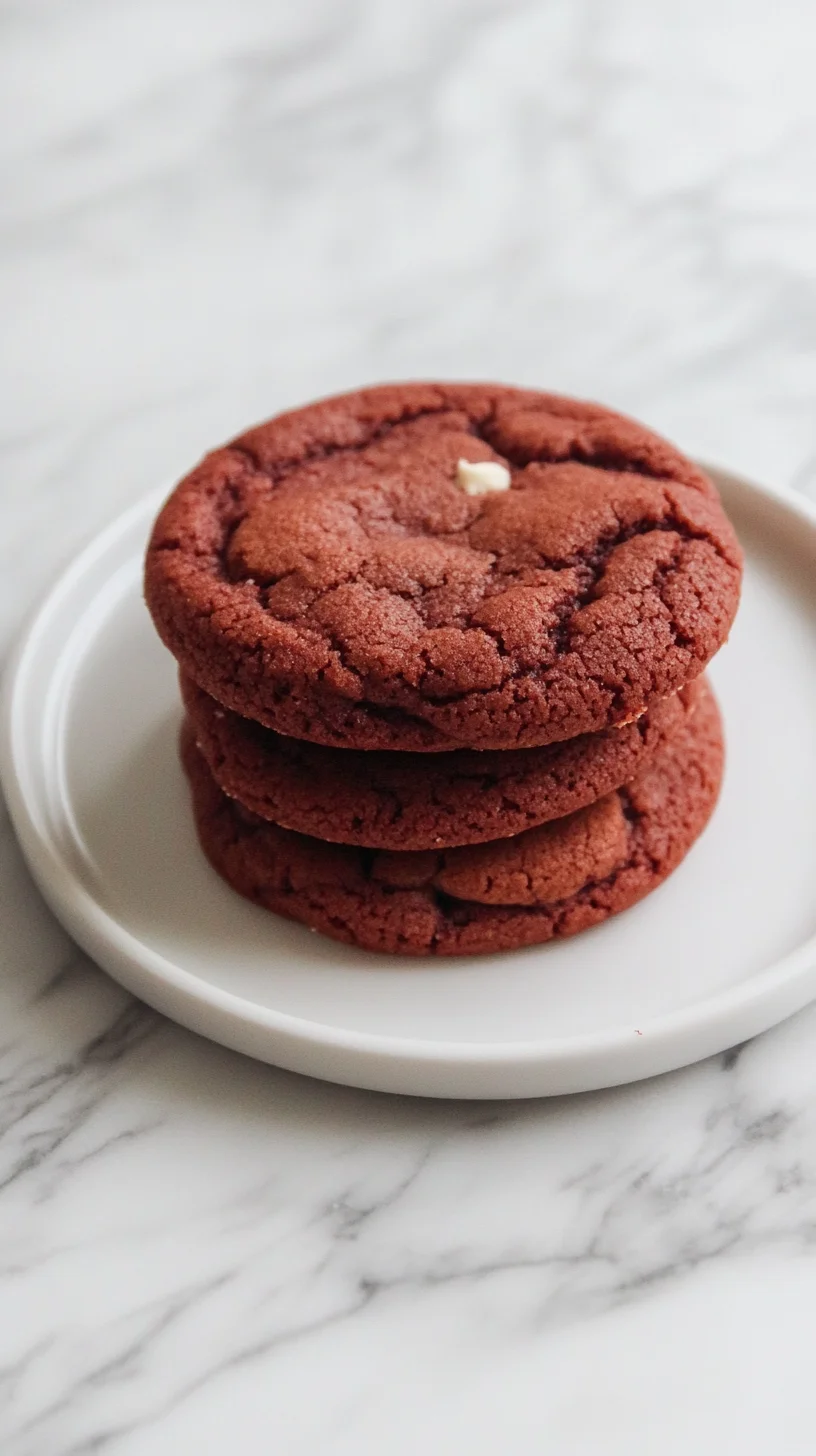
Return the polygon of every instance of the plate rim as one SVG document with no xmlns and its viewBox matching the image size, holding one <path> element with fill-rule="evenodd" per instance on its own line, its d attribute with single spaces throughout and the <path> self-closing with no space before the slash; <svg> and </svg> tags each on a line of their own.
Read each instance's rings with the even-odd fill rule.
<svg viewBox="0 0 816 1456">
<path fill-rule="evenodd" d="M 808 969 L 816 971 L 816 933 L 748 979 L 681 1008 L 646 1019 L 638 1029 L 619 1024 L 597 1032 L 511 1042 L 439 1041 L 341 1027 L 264 1006 L 245 996 L 217 987 L 147 945 L 103 907 L 74 871 L 48 827 L 47 813 L 36 814 L 29 801 L 24 746 L 20 741 L 19 724 L 40 642 L 62 598 L 142 520 L 148 525 L 168 491 L 161 487 L 140 498 L 101 530 L 72 559 L 31 613 L 8 659 L 0 687 L 0 780 L 14 829 L 33 880 L 56 917 L 87 953 L 132 993 L 155 1005 L 148 990 L 168 986 L 188 1006 L 199 1007 L 283 1039 L 269 1059 L 285 1066 L 284 1048 L 337 1051 L 374 1063 L 404 1061 L 442 1068 L 567 1069 L 593 1059 L 628 1060 L 638 1052 L 644 1067 L 595 1080 L 578 1077 L 573 1090 L 628 1082 L 679 1066 L 768 1028 L 816 998 L 816 985 L 809 989 L 798 985 Z M 706 463 L 702 467 L 715 478 L 753 496 L 771 500 L 816 529 L 816 503 L 789 488 L 756 482 L 728 468 Z M 713 1034 L 714 1049 L 689 1056 L 682 1051 L 683 1040 L 702 1030 Z M 730 1042 L 721 1038 L 733 1020 L 749 1027 Z M 530 1092 L 458 1092 L 456 1096 L 529 1096 Z M 159 1009 L 205 1035 L 200 1024 L 164 1007 Z M 787 1008 L 765 1017 L 773 997 Z M 364 1078 L 357 1085 L 384 1085 Z M 797 986 L 802 995 L 784 999 Z M 297 1055 L 289 1064 L 300 1070 Z"/>
</svg>

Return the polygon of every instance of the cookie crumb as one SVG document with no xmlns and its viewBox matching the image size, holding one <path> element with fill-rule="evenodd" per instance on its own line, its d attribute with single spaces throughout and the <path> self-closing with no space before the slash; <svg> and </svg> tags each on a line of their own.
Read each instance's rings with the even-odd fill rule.
<svg viewBox="0 0 816 1456">
<path fill-rule="evenodd" d="M 498 462 L 492 461 L 473 462 L 460 458 L 457 463 L 457 484 L 469 495 L 478 495 L 492 491 L 508 490 L 511 482 L 510 472 L 506 466 Z"/>
</svg>

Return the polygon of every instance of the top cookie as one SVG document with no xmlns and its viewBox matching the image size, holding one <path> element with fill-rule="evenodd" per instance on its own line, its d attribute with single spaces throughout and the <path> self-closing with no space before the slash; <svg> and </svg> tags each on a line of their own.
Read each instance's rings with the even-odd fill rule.
<svg viewBox="0 0 816 1456">
<path fill-rule="evenodd" d="M 406 384 L 361 390 L 279 416 L 210 455 L 176 488 L 157 519 L 146 558 L 146 597 L 159 633 L 191 678 L 222 703 L 285 734 L 339 747 L 438 751 L 464 746 L 501 749 L 545 744 L 623 722 L 699 674 L 727 636 L 738 602 L 742 554 L 712 484 L 694 464 L 645 428 L 598 406 L 498 385 Z M 461 461 L 506 466 L 506 471 L 468 472 Z"/>
</svg>

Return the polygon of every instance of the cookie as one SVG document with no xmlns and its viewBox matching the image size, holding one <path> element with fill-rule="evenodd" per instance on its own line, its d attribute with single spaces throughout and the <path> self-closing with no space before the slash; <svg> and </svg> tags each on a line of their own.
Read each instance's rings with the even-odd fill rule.
<svg viewBox="0 0 816 1456">
<path fill-rule="evenodd" d="M 675 732 L 699 699 L 700 679 L 670 698 L 657 702 L 633 723 L 543 747 L 502 752 L 465 750 L 431 755 L 340 750 L 286 737 L 224 708 L 182 675 L 182 696 L 199 748 L 220 788 L 260 817 L 319 839 L 386 849 L 424 849 L 468 844 L 511 836 L 540 823 L 564 816 L 599 798 L 631 778 L 642 762 Z"/>
<path fill-rule="evenodd" d="M 249 813 L 221 792 L 196 746 L 193 728 L 185 723 L 182 746 L 201 846 L 215 869 L 239 892 L 260 905 L 340 940 L 371 950 L 409 955 L 456 955 L 512 949 L 571 935 L 628 908 L 658 886 L 682 859 L 704 827 L 715 804 L 722 773 L 723 745 L 719 715 L 711 690 L 704 686 L 696 709 L 625 786 L 573 814 L 500 841 L 439 851 L 385 852 L 327 843 L 278 827 Z"/>
<path fill-rule="evenodd" d="M 189 676 L 219 702 L 284 734 L 338 747 L 419 751 L 522 748 L 558 741 L 627 721 L 698 675 L 725 639 L 737 606 L 741 573 L 740 549 L 710 480 L 674 448 L 639 425 L 598 406 L 498 385 L 408 384 L 366 389 L 284 414 L 210 455 L 178 486 L 158 516 L 147 553 L 144 590 L 156 627 Z"/>
</svg>

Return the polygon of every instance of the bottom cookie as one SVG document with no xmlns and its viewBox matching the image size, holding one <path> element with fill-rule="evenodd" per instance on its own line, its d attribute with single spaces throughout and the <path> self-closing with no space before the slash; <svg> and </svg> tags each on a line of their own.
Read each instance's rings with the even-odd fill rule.
<svg viewBox="0 0 816 1456">
<path fill-rule="evenodd" d="M 211 864 L 236 890 L 253 901 L 334 938 L 369 950 L 407 955 L 461 955 L 511 949 L 572 935 L 628 908 L 653 890 L 676 868 L 707 823 L 717 799 L 723 768 L 723 742 L 719 711 L 707 684 L 693 713 L 627 785 L 575 813 L 507 839 L 440 851 L 375 851 L 316 840 L 257 818 L 225 795 L 213 779 L 187 723 L 182 734 L 182 757 L 190 781 L 199 840 Z"/>
</svg>

